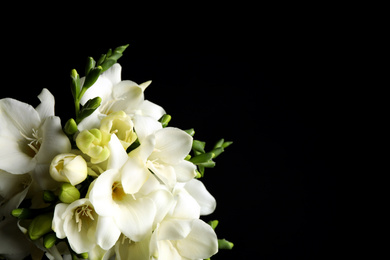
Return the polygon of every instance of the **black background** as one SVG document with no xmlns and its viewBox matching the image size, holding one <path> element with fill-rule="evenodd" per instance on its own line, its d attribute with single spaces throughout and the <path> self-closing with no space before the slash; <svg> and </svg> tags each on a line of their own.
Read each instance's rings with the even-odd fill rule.
<svg viewBox="0 0 390 260">
<path fill-rule="evenodd" d="M 144 35 L 138 34 L 140 27 L 132 19 L 114 20 L 107 26 L 95 28 L 93 21 L 87 26 L 82 22 L 51 25 L 50 18 L 21 24 L 6 32 L 2 43 L 3 59 L 1 67 L 3 76 L 1 97 L 12 97 L 36 106 L 39 102 L 36 97 L 44 87 L 49 89 L 56 97 L 56 114 L 61 117 L 63 123 L 74 114 L 69 84 L 69 73 L 74 67 L 82 76 L 86 57 L 91 56 L 96 59 L 110 48 L 130 43 L 119 63 L 123 66 L 122 77 L 140 83 L 149 80 L 153 81 L 144 94 L 147 99 L 160 105 L 173 117 L 170 125 L 184 129 L 195 128 L 195 139 L 206 141 L 209 148 L 221 137 L 234 142 L 216 161 L 217 167 L 207 170 L 203 182 L 217 200 L 217 210 L 204 220 L 217 219 L 221 222 L 216 231 L 219 237 L 233 241 L 235 245 L 233 251 L 222 251 L 211 259 L 333 259 L 339 247 L 340 237 L 338 223 L 336 184 L 338 179 L 334 165 L 336 150 L 334 136 L 339 126 L 334 119 L 339 83 L 336 79 L 340 71 L 340 61 L 335 58 L 341 47 L 340 36 L 328 26 L 329 17 L 324 20 L 316 18 L 316 14 L 302 18 L 298 15 L 281 20 L 279 16 L 259 20 L 251 13 L 249 18 L 237 22 L 234 15 L 225 17 L 214 22 L 189 26 L 178 19 L 167 25 L 159 25 L 159 19 L 149 27 L 142 27 Z"/>
</svg>

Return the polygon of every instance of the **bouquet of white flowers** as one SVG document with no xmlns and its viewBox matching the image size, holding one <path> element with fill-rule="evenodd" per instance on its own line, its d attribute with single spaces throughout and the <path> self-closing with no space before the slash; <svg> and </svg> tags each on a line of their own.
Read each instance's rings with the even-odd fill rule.
<svg viewBox="0 0 390 260">
<path fill-rule="evenodd" d="M 214 230 L 219 221 L 203 222 L 199 216 L 211 214 L 215 210 L 216 201 L 199 179 L 204 175 L 205 168 L 214 167 L 214 159 L 232 143 L 221 139 L 206 153 L 204 142 L 193 139 L 194 129 L 184 130 L 167 126 L 171 118 L 162 107 L 144 99 L 144 92 L 151 82 L 139 84 L 129 80 L 121 80 L 121 67 L 117 62 L 128 45 L 110 50 L 97 61 L 89 57 L 85 71 L 85 77 L 81 78 L 75 69 L 71 71 L 71 89 L 74 100 L 75 116 L 62 127 L 60 118 L 54 114 L 54 97 L 45 87 L 38 97 L 41 103 L 35 108 L 30 105 L 11 98 L 0 99 L 0 259 L 162 259 L 207 259 L 216 254 L 219 248 L 231 249 L 234 244 L 224 239 L 218 239 Z"/>
</svg>

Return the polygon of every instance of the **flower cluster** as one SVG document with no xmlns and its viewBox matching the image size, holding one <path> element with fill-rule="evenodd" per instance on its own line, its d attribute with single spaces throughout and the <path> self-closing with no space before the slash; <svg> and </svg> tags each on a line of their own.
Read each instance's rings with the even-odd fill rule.
<svg viewBox="0 0 390 260">
<path fill-rule="evenodd" d="M 103 55 L 97 62 L 90 57 L 86 66 L 86 76 L 81 78 L 75 69 L 71 73 L 71 86 L 76 114 L 75 119 L 68 120 L 63 129 L 59 117 L 54 114 L 54 97 L 45 87 L 38 97 L 41 103 L 35 108 L 30 105 L 11 98 L 0 99 L 0 259 L 22 259 L 28 255 L 40 260 L 44 255 L 50 259 L 159 259 L 207 259 L 216 254 L 219 248 L 232 248 L 232 243 L 218 238 L 214 230 L 218 221 L 206 223 L 199 216 L 212 214 L 216 207 L 216 201 L 200 180 L 206 168 L 215 166 L 213 159 L 223 152 L 231 143 L 220 139 L 209 153 L 205 151 L 205 143 L 193 139 L 194 129 L 184 130 L 168 126 L 170 118 L 162 107 L 145 99 L 144 92 L 151 82 L 139 84 L 128 80 L 121 80 L 121 67 L 117 62 L 127 46 L 121 46 Z"/>
</svg>

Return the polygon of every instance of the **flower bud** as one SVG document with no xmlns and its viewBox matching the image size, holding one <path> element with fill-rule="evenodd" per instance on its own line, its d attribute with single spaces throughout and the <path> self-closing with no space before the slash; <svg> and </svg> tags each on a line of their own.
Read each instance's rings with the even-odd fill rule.
<svg viewBox="0 0 390 260">
<path fill-rule="evenodd" d="M 50 234 L 46 234 L 43 239 L 43 244 L 45 248 L 49 249 L 57 242 L 57 238 L 55 233 L 48 233 Z"/>
<path fill-rule="evenodd" d="M 60 201 L 69 204 L 79 199 L 80 198 L 80 194 L 79 190 L 75 187 L 68 183 L 64 183 L 61 187 L 61 188 L 59 196 Z"/>
<path fill-rule="evenodd" d="M 137 138 L 137 136 L 133 130 L 134 126 L 132 121 L 130 117 L 123 111 L 118 111 L 112 113 L 106 117 L 102 119 L 100 129 L 103 134 L 107 136 L 111 136 L 111 134 L 116 134 L 122 145 L 126 150 Z"/>
<path fill-rule="evenodd" d="M 52 202 L 57 199 L 56 195 L 51 191 L 47 190 L 44 190 L 43 193 L 43 200 L 48 203 Z"/>
<path fill-rule="evenodd" d="M 19 208 L 12 210 L 11 215 L 19 219 L 27 219 L 32 217 L 33 215 L 32 211 L 30 209 L 24 208 Z"/>
<path fill-rule="evenodd" d="M 69 182 L 74 186 L 80 183 L 86 179 L 88 171 L 86 162 L 82 156 L 68 153 L 66 154 L 60 154 L 55 157 L 52 161 L 50 167 L 50 174 L 53 179 L 59 182 Z"/>
<path fill-rule="evenodd" d="M 110 151 L 107 146 L 109 140 L 103 140 L 103 137 L 101 131 L 97 129 L 91 129 L 89 130 L 85 130 L 80 133 L 79 134 L 76 139 L 76 143 L 78 147 L 82 152 L 91 157 L 91 162 L 95 164 L 105 161 L 110 155 Z"/>
<path fill-rule="evenodd" d="M 52 228 L 51 230 L 53 214 L 52 213 L 48 213 L 46 214 L 40 215 L 34 218 L 30 224 L 28 228 L 28 234 L 31 240 L 36 240 L 52 230 Z"/>
</svg>

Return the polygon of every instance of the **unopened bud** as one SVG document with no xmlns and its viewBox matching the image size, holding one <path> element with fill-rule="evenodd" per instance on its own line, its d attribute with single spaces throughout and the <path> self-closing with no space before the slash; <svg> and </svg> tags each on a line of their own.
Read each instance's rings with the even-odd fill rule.
<svg viewBox="0 0 390 260">
<path fill-rule="evenodd" d="M 72 118 L 70 119 L 66 122 L 66 123 L 64 127 L 64 132 L 69 135 L 71 135 L 75 134 L 78 130 L 77 124 L 75 120 Z"/>
<path fill-rule="evenodd" d="M 19 219 L 24 219 L 31 218 L 33 215 L 31 210 L 30 209 L 22 208 L 19 208 L 12 210 L 11 215 Z"/>
<path fill-rule="evenodd" d="M 78 134 L 76 139 L 76 143 L 79 149 L 84 153 L 91 157 L 91 162 L 95 164 L 105 161 L 110 156 L 110 151 L 107 146 L 108 144 L 107 140 L 103 140 L 102 132 L 98 129 L 91 129 L 89 130 L 85 130 Z"/>
<path fill-rule="evenodd" d="M 70 182 L 73 186 L 78 184 L 85 180 L 87 176 L 88 171 L 86 162 L 82 156 L 67 153 L 65 154 L 60 154 L 55 157 L 52 161 L 50 167 L 50 174 L 53 179 L 59 182 Z"/>
<path fill-rule="evenodd" d="M 28 228 L 28 233 L 31 240 L 36 240 L 52 230 L 52 228 L 51 230 L 53 214 L 52 213 L 48 213 L 46 214 L 40 215 L 34 218 L 30 224 Z"/>
<path fill-rule="evenodd" d="M 51 191 L 46 190 L 44 191 L 43 192 L 43 200 L 48 203 L 52 202 L 57 199 L 56 198 L 55 194 Z"/>
<path fill-rule="evenodd" d="M 63 183 L 65 184 L 62 184 L 59 196 L 60 201 L 69 204 L 79 199 L 80 198 L 80 194 L 79 190 L 75 187 L 68 183 Z"/>
<path fill-rule="evenodd" d="M 79 257 L 83 259 L 88 259 L 89 256 L 87 252 L 79 254 Z"/>
<path fill-rule="evenodd" d="M 55 233 L 48 233 L 50 234 L 46 234 L 43 239 L 43 243 L 45 248 L 49 249 L 57 242 L 57 238 Z"/>
</svg>

